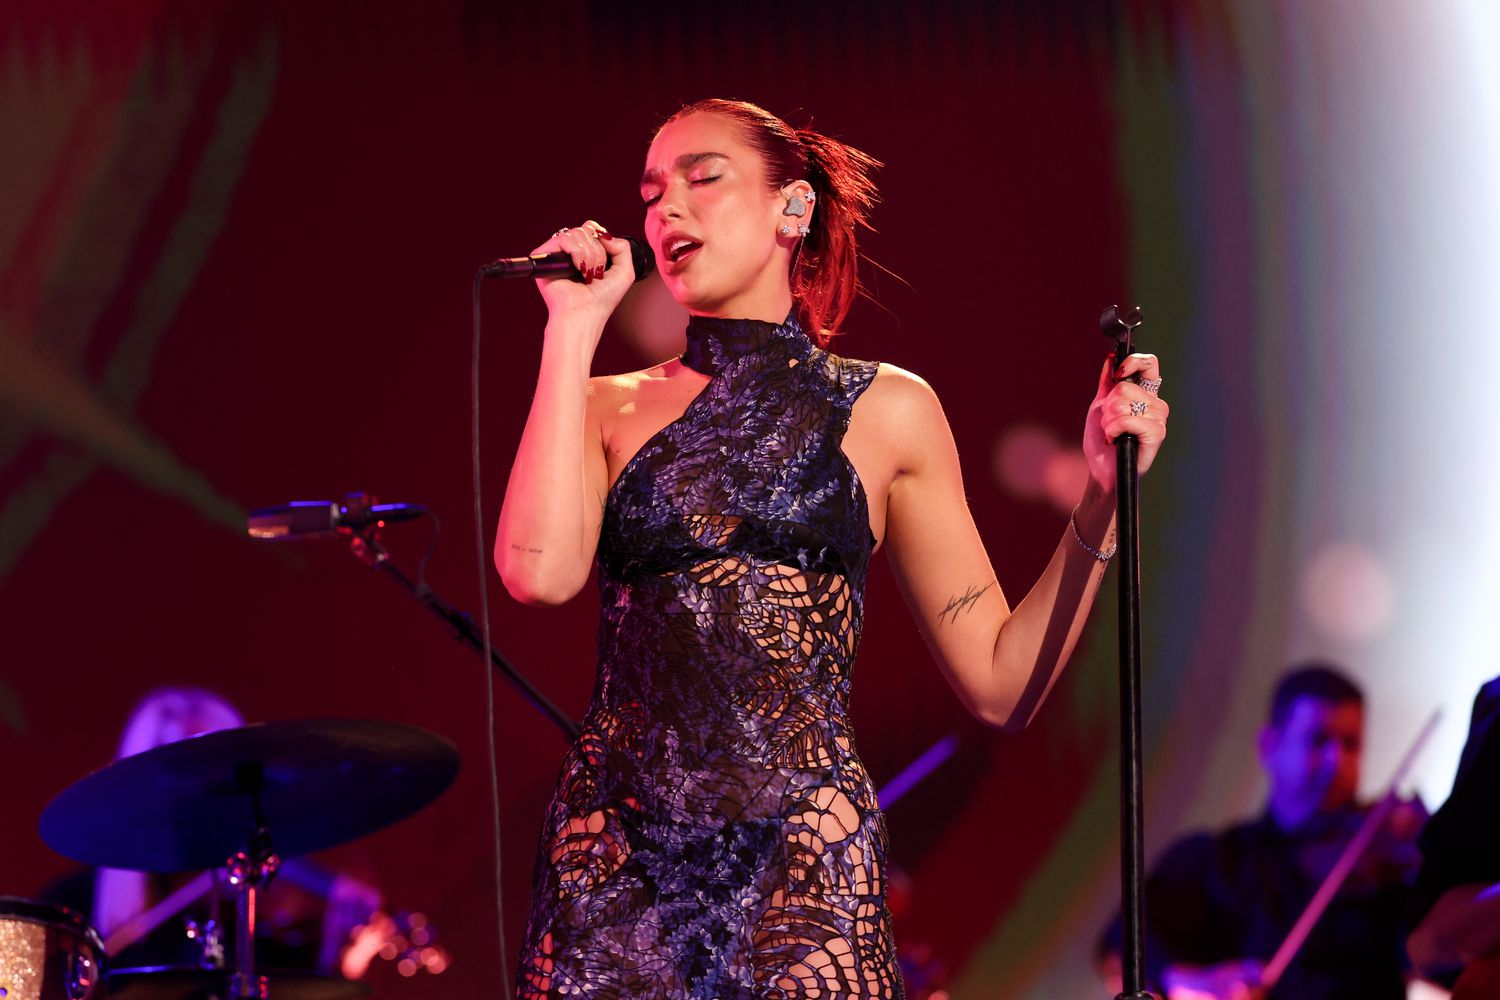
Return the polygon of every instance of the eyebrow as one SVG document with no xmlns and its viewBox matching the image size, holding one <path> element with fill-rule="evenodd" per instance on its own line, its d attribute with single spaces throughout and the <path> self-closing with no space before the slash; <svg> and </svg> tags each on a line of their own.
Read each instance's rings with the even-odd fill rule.
<svg viewBox="0 0 1500 1000">
<path fill-rule="evenodd" d="M 686 153 L 678 156 L 674 162 L 674 166 L 680 170 L 689 168 L 705 160 L 713 158 L 728 159 L 725 154 L 710 151 Z M 660 172 L 653 169 L 645 172 L 642 176 L 640 183 L 642 187 L 660 180 Z"/>
</svg>

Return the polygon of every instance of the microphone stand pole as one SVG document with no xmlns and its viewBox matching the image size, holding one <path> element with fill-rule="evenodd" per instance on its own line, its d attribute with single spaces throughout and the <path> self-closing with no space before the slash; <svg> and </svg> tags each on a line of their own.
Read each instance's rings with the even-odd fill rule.
<svg viewBox="0 0 1500 1000">
<path fill-rule="evenodd" d="M 394 564 L 388 551 L 379 540 L 375 524 L 351 533 L 350 544 L 352 553 L 363 562 L 393 580 L 453 629 L 457 637 L 483 656 L 484 647 L 482 633 L 476 628 L 470 615 L 450 605 L 424 584 L 419 587 Z M 579 736 L 580 726 L 567 716 L 496 650 L 492 647 L 490 651 L 490 665 L 516 688 L 529 703 L 558 727 L 570 741 Z"/>
<path fill-rule="evenodd" d="M 1143 896 L 1144 864 L 1143 827 L 1143 788 L 1141 719 L 1140 560 L 1138 526 L 1138 440 L 1132 435 L 1121 435 L 1116 441 L 1117 467 L 1117 542 L 1119 559 L 1119 668 L 1121 732 L 1120 787 L 1122 918 L 1122 991 L 1115 1000 L 1153 1000 L 1144 983 Z M 1101 331 L 1116 342 L 1114 362 L 1116 369 L 1133 353 L 1132 335 L 1143 320 L 1138 306 L 1123 311 L 1112 305 L 1101 315 Z"/>
</svg>

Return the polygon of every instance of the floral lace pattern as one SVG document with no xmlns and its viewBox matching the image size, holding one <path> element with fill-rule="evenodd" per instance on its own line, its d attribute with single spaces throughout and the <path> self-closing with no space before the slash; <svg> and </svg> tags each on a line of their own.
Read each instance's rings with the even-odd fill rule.
<svg viewBox="0 0 1500 1000">
<path fill-rule="evenodd" d="M 597 682 L 582 734 L 566 755 L 542 832 L 517 992 L 523 998 L 750 1000 L 754 998 L 903 998 L 885 899 L 885 828 L 846 719 L 852 667 L 860 635 L 864 583 L 873 545 L 864 490 L 840 446 L 854 402 L 875 376 L 876 364 L 842 359 L 814 347 L 792 318 L 782 324 L 694 317 L 683 362 L 711 379 L 682 415 L 650 439 L 624 468 L 607 498 L 599 551 L 601 603 Z"/>
</svg>

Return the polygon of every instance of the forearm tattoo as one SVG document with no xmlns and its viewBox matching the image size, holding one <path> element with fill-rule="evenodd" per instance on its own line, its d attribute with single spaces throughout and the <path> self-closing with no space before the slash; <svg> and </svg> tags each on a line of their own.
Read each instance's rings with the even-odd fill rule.
<svg viewBox="0 0 1500 1000">
<path fill-rule="evenodd" d="M 510 547 L 514 550 L 534 554 L 541 554 L 543 550 L 540 548 L 531 547 L 513 543 Z"/>
<path fill-rule="evenodd" d="M 954 622 L 961 613 L 972 610 L 979 597 L 994 586 L 993 582 L 980 588 L 969 586 L 962 595 L 954 597 L 947 605 L 939 615 L 939 624 L 943 623 L 943 618 L 948 617 L 949 624 Z"/>
</svg>

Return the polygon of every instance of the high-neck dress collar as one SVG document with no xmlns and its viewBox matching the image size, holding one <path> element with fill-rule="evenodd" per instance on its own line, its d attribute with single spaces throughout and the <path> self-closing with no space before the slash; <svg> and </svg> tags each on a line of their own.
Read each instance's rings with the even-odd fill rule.
<svg viewBox="0 0 1500 1000">
<path fill-rule="evenodd" d="M 697 372 L 713 377 L 743 356 L 773 348 L 789 357 L 805 358 L 813 346 L 802 330 L 793 312 L 780 324 L 757 320 L 691 316 L 688 323 L 686 348 L 681 357 L 682 363 Z"/>
</svg>

